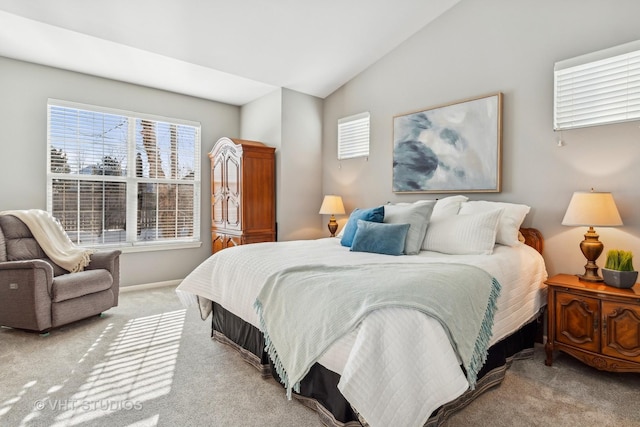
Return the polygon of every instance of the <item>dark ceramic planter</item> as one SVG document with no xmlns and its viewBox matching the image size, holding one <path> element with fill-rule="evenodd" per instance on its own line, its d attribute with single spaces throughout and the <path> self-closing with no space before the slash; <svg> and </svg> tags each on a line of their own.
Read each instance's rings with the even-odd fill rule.
<svg viewBox="0 0 640 427">
<path fill-rule="evenodd" d="M 623 271 L 613 270 L 602 268 L 602 273 L 605 284 L 619 288 L 629 288 L 633 287 L 637 280 L 638 272 L 636 271 Z"/>
</svg>

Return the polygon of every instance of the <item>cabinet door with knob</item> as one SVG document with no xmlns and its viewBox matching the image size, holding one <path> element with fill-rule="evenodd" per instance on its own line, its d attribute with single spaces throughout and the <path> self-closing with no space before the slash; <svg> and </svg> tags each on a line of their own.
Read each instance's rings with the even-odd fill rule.
<svg viewBox="0 0 640 427">
<path fill-rule="evenodd" d="M 616 302 L 602 301 L 603 334 L 602 339 L 602 353 L 606 355 L 640 363 L 640 305 L 627 304 Z"/>
<path fill-rule="evenodd" d="M 596 352 L 599 351 L 600 345 L 599 314 L 599 300 L 586 297 L 578 297 L 574 294 L 558 291 L 556 295 L 556 311 L 555 315 L 556 333 L 556 339 L 562 343 L 579 347 L 583 349 Z"/>
</svg>

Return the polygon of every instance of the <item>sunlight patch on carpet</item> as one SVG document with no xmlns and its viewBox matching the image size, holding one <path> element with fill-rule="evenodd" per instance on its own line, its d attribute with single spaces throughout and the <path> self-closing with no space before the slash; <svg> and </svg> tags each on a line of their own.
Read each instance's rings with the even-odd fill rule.
<svg viewBox="0 0 640 427">
<path fill-rule="evenodd" d="M 6 400 L 0 403 L 0 416 L 4 415 L 10 411 L 13 405 L 20 401 L 25 394 L 26 394 L 28 389 L 35 385 L 38 382 L 34 380 L 29 382 L 25 384 L 15 397 Z"/>
<path fill-rule="evenodd" d="M 132 412 L 139 411 L 146 402 L 169 393 L 171 389 L 184 322 L 186 309 L 133 319 L 127 322 L 109 346 L 101 362 L 94 365 L 88 375 L 86 380 L 68 400 L 48 400 L 46 408 L 60 412 L 56 419 L 54 426 L 69 426 L 78 425 L 123 411 Z M 152 417 L 145 420 L 139 420 L 140 425 L 156 425 L 159 417 Z M 84 362 L 88 353 L 97 349 L 97 340 L 78 363 Z M 104 333 L 98 340 L 104 338 Z"/>
</svg>

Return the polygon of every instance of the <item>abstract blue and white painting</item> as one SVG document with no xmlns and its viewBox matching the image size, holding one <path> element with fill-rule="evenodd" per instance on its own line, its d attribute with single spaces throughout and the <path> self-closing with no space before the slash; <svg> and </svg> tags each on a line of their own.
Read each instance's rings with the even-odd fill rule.
<svg viewBox="0 0 640 427">
<path fill-rule="evenodd" d="M 501 126 L 502 93 L 469 100 L 394 117 L 393 176 L 393 192 L 500 192 Z"/>
</svg>

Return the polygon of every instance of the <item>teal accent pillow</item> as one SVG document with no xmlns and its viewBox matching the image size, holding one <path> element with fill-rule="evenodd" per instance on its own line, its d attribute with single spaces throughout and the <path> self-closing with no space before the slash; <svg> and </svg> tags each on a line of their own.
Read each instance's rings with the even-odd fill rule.
<svg viewBox="0 0 640 427">
<path fill-rule="evenodd" d="M 390 255 L 403 255 L 405 246 L 405 241 L 410 224 L 397 224 L 379 223 L 357 220 L 357 228 L 350 250 L 357 252 L 369 252 Z"/>
<path fill-rule="evenodd" d="M 361 220 L 379 223 L 382 223 L 384 219 L 384 206 L 379 206 L 379 207 L 367 209 L 362 209 L 356 208 L 351 214 L 345 226 L 341 241 L 341 246 L 351 247 L 357 228 L 357 221 Z"/>
</svg>

